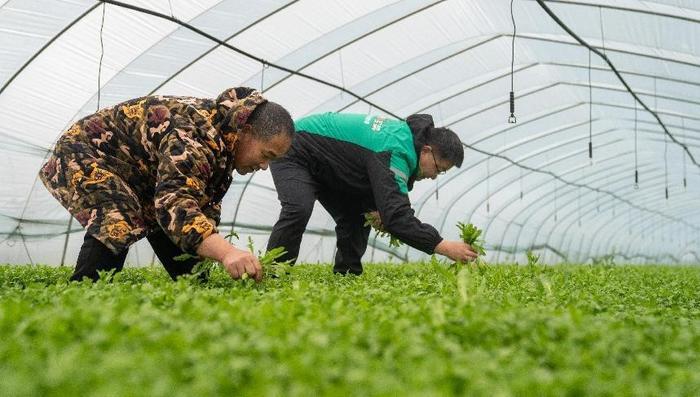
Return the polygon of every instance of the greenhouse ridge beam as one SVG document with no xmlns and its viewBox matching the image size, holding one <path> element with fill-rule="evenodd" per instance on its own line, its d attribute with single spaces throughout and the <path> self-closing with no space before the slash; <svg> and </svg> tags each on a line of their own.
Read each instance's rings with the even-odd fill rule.
<svg viewBox="0 0 700 397">
<path fill-rule="evenodd" d="M 586 47 L 604 60 L 611 68 L 615 74 L 625 87 L 630 94 L 636 99 L 638 103 L 658 121 L 665 133 L 674 142 L 682 147 L 689 157 L 693 164 L 700 168 L 700 166 L 686 146 L 677 140 L 670 132 L 657 114 L 648 107 L 637 95 L 631 88 L 606 55 L 600 52 L 577 35 L 564 23 L 560 20 L 554 12 L 545 5 L 543 0 L 536 0 L 537 2 L 548 15 L 572 37 L 582 45 Z"/>
</svg>

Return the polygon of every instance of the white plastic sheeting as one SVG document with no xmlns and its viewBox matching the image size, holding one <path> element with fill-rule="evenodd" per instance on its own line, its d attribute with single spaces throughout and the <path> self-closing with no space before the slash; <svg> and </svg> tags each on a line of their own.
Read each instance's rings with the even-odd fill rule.
<svg viewBox="0 0 700 397">
<path fill-rule="evenodd" d="M 125 2 L 179 20 L 272 64 L 283 66 L 340 86 L 400 117 L 423 111 L 458 133 L 466 148 L 465 165 L 433 181 L 418 182 L 410 195 L 419 218 L 436 226 L 446 238 L 457 238 L 456 222 L 469 221 L 484 229 L 491 261 L 521 260 L 527 248 L 544 254 L 547 261 L 586 261 L 609 254 L 630 262 L 697 262 L 700 224 L 700 171 L 683 147 L 700 160 L 700 2 L 689 0 L 546 1 L 548 6 L 572 32 L 608 57 L 632 90 L 657 115 L 677 142 L 673 142 L 650 112 L 644 110 L 600 56 L 581 45 L 532 0 L 514 0 L 513 11 L 517 28 L 513 62 L 517 124 L 508 124 L 512 33 L 510 0 L 475 0 L 333 1 L 323 0 L 271 1 L 158 0 Z M 84 0 L 0 0 L 0 263 L 56 263 L 73 263 L 82 241 L 82 230 L 37 181 L 36 174 L 57 136 L 73 122 L 98 108 L 98 71 L 102 57 L 99 99 L 100 107 L 147 94 L 214 96 L 229 86 L 245 85 L 264 89 L 267 97 L 284 105 L 295 118 L 322 111 L 381 113 L 375 107 L 335 88 L 268 66 L 220 45 L 176 22 L 118 5 Z M 269 172 L 236 177 L 223 205 L 223 232 L 234 226 L 244 240 L 251 235 L 257 247 L 263 248 L 280 209 Z M 320 206 L 316 207 L 303 242 L 299 260 L 329 262 L 334 252 L 333 222 Z M 413 249 L 388 250 L 387 241 L 371 238 L 365 260 L 420 259 L 425 255 Z M 134 264 L 150 263 L 153 257 L 147 242 L 132 247 L 128 261 Z M 593 143 L 593 161 L 588 158 L 589 133 Z M 635 167 L 639 173 L 639 188 L 634 187 Z"/>
</svg>

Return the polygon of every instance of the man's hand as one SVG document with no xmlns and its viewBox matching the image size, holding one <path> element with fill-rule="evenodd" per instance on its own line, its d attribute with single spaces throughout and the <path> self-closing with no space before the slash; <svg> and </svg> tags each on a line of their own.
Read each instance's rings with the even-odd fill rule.
<svg viewBox="0 0 700 397">
<path fill-rule="evenodd" d="M 262 281 L 263 273 L 262 267 L 257 257 L 248 251 L 241 250 L 234 247 L 232 247 L 233 249 L 224 256 L 221 261 L 222 264 L 233 279 L 238 279 L 242 277 L 246 274 L 258 282 Z"/>
<path fill-rule="evenodd" d="M 217 233 L 209 236 L 202 242 L 197 250 L 198 255 L 211 258 L 221 263 L 232 278 L 237 279 L 241 278 L 245 274 L 253 278 L 258 282 L 262 280 L 263 272 L 261 265 L 257 257 L 248 251 L 241 250 L 237 248 L 224 239 L 221 235 Z"/>
<path fill-rule="evenodd" d="M 435 247 L 435 252 L 448 257 L 455 262 L 465 262 L 476 259 L 479 256 L 472 250 L 471 246 L 461 241 L 453 241 L 443 240 Z"/>
</svg>

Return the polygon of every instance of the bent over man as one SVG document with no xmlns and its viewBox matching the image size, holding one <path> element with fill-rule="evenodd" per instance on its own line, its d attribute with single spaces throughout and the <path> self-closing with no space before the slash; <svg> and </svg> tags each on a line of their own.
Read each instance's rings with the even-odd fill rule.
<svg viewBox="0 0 700 397">
<path fill-rule="evenodd" d="M 435 228 L 417 220 L 407 194 L 416 180 L 433 179 L 455 166 L 461 166 L 464 154 L 461 142 L 455 133 L 447 128 L 435 128 L 431 115 L 411 115 L 406 121 L 389 119 L 379 116 L 352 114 L 325 113 L 305 117 L 296 122 L 296 133 L 292 146 L 287 155 L 271 164 L 271 171 L 282 209 L 268 242 L 268 250 L 282 245 L 288 251 L 283 260 L 294 260 L 298 255 L 302 236 L 317 199 L 336 221 L 337 248 L 333 272 L 362 274 L 361 258 L 367 246 L 370 227 L 365 225 L 364 212 L 377 211 L 384 229 L 405 243 L 428 254 L 437 253 L 462 261 L 477 257 L 470 246 L 460 241 L 445 241 Z"/>
<path fill-rule="evenodd" d="M 215 99 L 166 96 L 151 96 L 133 99 L 99 111 L 73 124 L 58 140 L 51 156 L 40 172 L 40 178 L 51 193 L 85 228 L 86 233 L 71 280 L 98 279 L 98 270 L 122 269 L 129 246 L 145 236 L 172 279 L 191 272 L 198 258 L 177 262 L 173 257 L 186 253 L 214 259 L 221 262 L 231 276 L 236 279 L 246 273 L 260 281 L 262 269 L 256 257 L 246 250 L 241 250 L 228 243 L 217 231 L 221 210 L 220 203 L 231 182 L 233 169 L 244 175 L 258 169 L 266 169 L 270 161 L 281 156 L 289 149 L 294 131 L 292 118 L 284 108 L 267 100 L 258 92 L 249 88 L 229 88 Z"/>
</svg>

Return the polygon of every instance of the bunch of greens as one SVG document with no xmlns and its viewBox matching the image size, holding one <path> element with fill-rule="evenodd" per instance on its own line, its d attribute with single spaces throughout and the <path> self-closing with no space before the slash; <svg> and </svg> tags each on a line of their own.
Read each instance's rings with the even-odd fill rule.
<svg viewBox="0 0 700 397">
<path fill-rule="evenodd" d="M 462 241 L 471 246 L 472 249 L 479 257 L 476 258 L 474 262 L 476 265 L 483 264 L 483 261 L 479 258 L 481 256 L 485 255 L 485 250 L 483 246 L 483 242 L 480 238 L 482 231 L 472 224 L 467 222 L 467 224 L 458 221 L 457 226 L 460 232 L 460 237 Z"/>
<path fill-rule="evenodd" d="M 292 260 L 282 261 L 277 260 L 287 252 L 284 247 L 277 247 L 263 253 L 261 250 L 257 250 L 257 255 L 265 275 L 268 275 L 273 278 L 279 278 L 290 273 L 291 265 Z M 250 251 L 255 254 L 255 248 L 251 237 L 249 235 L 247 247 Z M 248 274 L 244 274 L 243 279 L 247 279 Z"/>
<path fill-rule="evenodd" d="M 460 237 L 462 241 L 470 245 L 474 251 L 480 256 L 485 255 L 485 250 L 483 246 L 483 242 L 480 238 L 482 231 L 472 224 L 471 223 L 465 224 L 461 222 L 457 222 L 457 226 L 460 232 Z"/>
<path fill-rule="evenodd" d="M 370 226 L 375 229 L 378 237 L 387 237 L 390 239 L 389 246 L 393 248 L 398 248 L 402 245 L 401 241 L 393 236 L 385 230 L 382 226 L 381 220 L 373 212 L 369 212 L 364 214 L 365 218 L 364 226 Z"/>
</svg>

